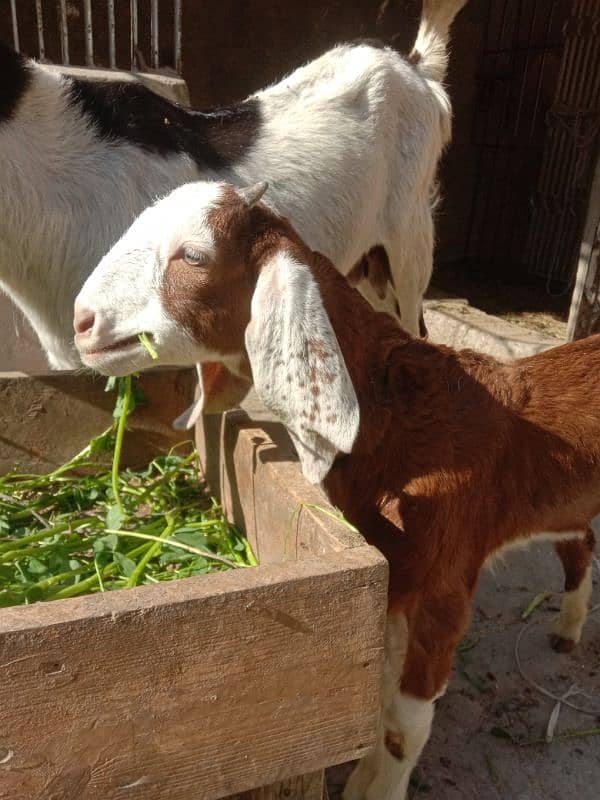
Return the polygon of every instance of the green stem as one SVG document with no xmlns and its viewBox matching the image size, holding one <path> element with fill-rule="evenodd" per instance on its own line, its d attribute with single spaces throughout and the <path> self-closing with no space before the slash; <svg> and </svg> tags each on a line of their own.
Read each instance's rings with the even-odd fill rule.
<svg viewBox="0 0 600 800">
<path fill-rule="evenodd" d="M 126 583 L 126 588 L 130 588 L 136 585 L 143 574 L 146 567 L 149 562 L 158 552 L 162 548 L 162 540 L 169 539 L 175 527 L 175 522 L 173 518 L 167 515 L 167 525 L 159 538 L 161 541 L 155 541 L 153 543 L 139 562 Z"/>
<path fill-rule="evenodd" d="M 63 523 L 43 530 L 37 533 L 22 537 L 9 539 L 6 543 L 0 545 L 0 556 L 2 557 L 8 552 L 12 552 L 16 547 L 20 548 L 25 545 L 45 540 L 63 532 L 69 530 L 74 530 L 85 525 L 93 525 L 93 517 L 84 519 L 73 522 Z"/>
<path fill-rule="evenodd" d="M 244 548 L 247 560 L 250 565 L 254 567 L 258 566 L 258 560 L 254 553 L 254 552 L 250 543 L 244 536 L 242 539 L 244 544 Z"/>
<path fill-rule="evenodd" d="M 124 387 L 123 402 L 120 416 L 118 421 L 112 465 L 111 476 L 111 480 L 114 499 L 121 513 L 124 514 L 124 508 L 120 497 L 119 488 L 119 477 L 121 457 L 124 437 L 132 399 L 132 379 L 130 375 L 124 378 Z"/>
<path fill-rule="evenodd" d="M 45 598 L 47 600 L 65 599 L 87 593 L 102 581 L 107 578 L 111 577 L 118 572 L 118 565 L 112 562 L 88 578 L 66 587 Z M 127 553 L 128 558 L 135 557 L 147 549 L 148 545 L 144 544 Z"/>
<path fill-rule="evenodd" d="M 137 538 L 149 541 L 160 542 L 183 550 L 202 557 L 220 562 L 234 568 L 240 566 L 231 560 L 218 555 L 214 553 L 196 548 L 174 539 L 170 538 L 165 538 L 137 532 L 118 529 L 110 529 L 106 528 L 106 533 L 126 537 Z"/>
<path fill-rule="evenodd" d="M 43 558 L 46 553 L 51 552 L 55 549 L 55 544 L 50 544 L 46 546 L 32 546 L 11 550 L 0 555 L 0 563 L 6 563 L 15 558 L 21 558 L 29 556 L 34 556 L 38 558 Z M 90 545 L 74 533 L 72 536 L 64 537 L 61 542 L 61 546 L 69 553 L 75 552 L 82 549 Z"/>
</svg>

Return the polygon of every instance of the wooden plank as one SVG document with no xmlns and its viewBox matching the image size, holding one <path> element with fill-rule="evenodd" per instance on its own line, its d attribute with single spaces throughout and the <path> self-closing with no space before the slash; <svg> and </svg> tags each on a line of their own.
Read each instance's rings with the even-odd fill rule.
<svg viewBox="0 0 600 800">
<path fill-rule="evenodd" d="M 317 771 L 282 782 L 243 793 L 230 798 L 227 800 L 324 800 L 324 794 L 326 790 L 323 771 Z"/>
<path fill-rule="evenodd" d="M 229 517 L 245 531 L 257 553 L 261 564 L 274 563 L 339 551 L 346 548 L 365 545 L 363 537 L 332 517 L 335 511 L 320 488 L 309 484 L 302 476 L 291 441 L 282 424 L 264 419 L 256 423 L 243 411 L 237 410 L 218 417 L 205 418 L 197 435 L 197 444 L 209 483 L 213 491 L 216 483 L 220 490 L 220 499 Z"/>
<path fill-rule="evenodd" d="M 314 771 L 364 754 L 373 743 L 377 716 L 388 569 L 379 553 L 370 547 L 357 547 L 319 559 L 230 572 L 137 589 L 3 610 L 0 620 L 0 799 L 11 800 L 210 800 Z"/>
<path fill-rule="evenodd" d="M 30 472 L 46 472 L 65 462 L 82 449 L 89 441 L 112 423 L 115 393 L 105 393 L 106 378 L 97 375 L 57 372 L 35 377 L 0 373 L 0 474 L 15 469 Z M 147 398 L 147 405 L 137 409 L 132 419 L 124 450 L 124 465 L 144 466 L 159 453 L 164 453 L 187 437 L 180 432 L 172 429 L 172 422 L 194 399 L 195 371 L 186 369 L 159 369 L 144 373 L 138 381 Z"/>
</svg>

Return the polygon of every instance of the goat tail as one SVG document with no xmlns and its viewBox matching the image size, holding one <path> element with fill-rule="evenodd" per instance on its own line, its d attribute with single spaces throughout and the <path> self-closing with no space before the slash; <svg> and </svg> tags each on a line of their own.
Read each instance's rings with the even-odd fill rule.
<svg viewBox="0 0 600 800">
<path fill-rule="evenodd" d="M 455 17 L 468 0 L 423 0 L 421 19 L 416 40 L 408 60 L 418 69 L 425 78 L 441 83 L 445 80 L 448 63 L 448 53 L 447 46 L 449 38 L 449 29 Z"/>
</svg>

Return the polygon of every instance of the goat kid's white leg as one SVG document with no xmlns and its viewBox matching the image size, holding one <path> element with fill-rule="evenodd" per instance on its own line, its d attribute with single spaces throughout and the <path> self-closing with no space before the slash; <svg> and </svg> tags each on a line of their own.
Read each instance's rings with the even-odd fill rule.
<svg viewBox="0 0 600 800">
<path fill-rule="evenodd" d="M 572 643 L 572 647 L 580 641 L 583 627 L 586 620 L 592 592 L 592 566 L 588 565 L 584 577 L 576 589 L 563 592 L 559 616 L 554 629 L 555 636 L 566 642 Z"/>
<path fill-rule="evenodd" d="M 392 705 L 384 716 L 382 733 L 375 752 L 376 764 L 375 776 L 370 782 L 365 794 L 365 800 L 405 800 L 409 784 L 411 774 L 430 735 L 434 711 L 434 701 L 413 697 L 398 691 Z"/>
<path fill-rule="evenodd" d="M 345 800 L 366 800 L 376 795 L 370 795 L 370 785 L 374 782 L 381 767 L 381 761 L 382 749 L 385 749 L 385 720 L 391 711 L 397 695 L 408 644 L 408 628 L 405 615 L 388 615 L 386 626 L 385 652 L 383 669 L 382 706 L 377 742 L 374 750 L 362 759 L 352 773 L 346 785 L 343 796 Z"/>
</svg>

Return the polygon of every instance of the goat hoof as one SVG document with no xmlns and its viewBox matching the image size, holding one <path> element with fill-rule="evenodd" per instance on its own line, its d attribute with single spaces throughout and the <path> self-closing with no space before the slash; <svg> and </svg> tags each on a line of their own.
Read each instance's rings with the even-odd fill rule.
<svg viewBox="0 0 600 800">
<path fill-rule="evenodd" d="M 555 652 L 560 653 L 569 653 L 573 651 L 577 643 L 572 639 L 566 638 L 558 634 L 551 634 L 550 639 L 551 645 Z"/>
</svg>

